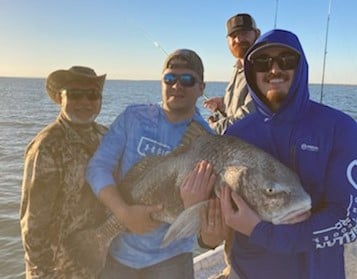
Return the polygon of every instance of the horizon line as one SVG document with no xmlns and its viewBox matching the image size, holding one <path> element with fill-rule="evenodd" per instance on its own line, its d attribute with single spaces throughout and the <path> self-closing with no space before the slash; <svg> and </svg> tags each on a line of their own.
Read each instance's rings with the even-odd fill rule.
<svg viewBox="0 0 357 279">
<path fill-rule="evenodd" d="M 106 79 L 106 81 L 161 81 L 157 79 L 131 79 L 125 78 L 121 79 L 115 78 L 108 78 L 110 79 Z M 46 79 L 46 77 L 40 77 L 18 76 L 0 76 L 0 78 L 20 79 Z M 325 85 L 340 85 L 357 86 L 357 84 L 351 83 L 339 83 L 331 82 L 333 83 L 327 82 L 326 81 Z M 216 80 L 207 80 L 204 82 L 218 82 L 227 83 L 230 81 Z M 309 85 L 321 85 L 321 82 L 309 82 Z"/>
</svg>

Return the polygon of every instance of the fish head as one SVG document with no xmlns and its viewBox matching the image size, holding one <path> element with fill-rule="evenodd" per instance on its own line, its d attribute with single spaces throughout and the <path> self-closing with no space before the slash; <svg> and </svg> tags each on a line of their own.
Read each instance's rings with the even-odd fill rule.
<svg viewBox="0 0 357 279">
<path fill-rule="evenodd" d="M 229 186 L 232 190 L 239 194 L 245 201 L 263 220 L 277 224 L 282 224 L 293 218 L 310 210 L 311 206 L 311 199 L 302 186 L 294 173 L 290 171 L 287 176 L 285 173 L 283 176 L 276 173 L 271 173 L 254 168 L 243 166 L 229 166 L 221 173 L 220 180 L 220 185 L 224 184 Z M 220 186 L 216 186 L 215 190 L 218 197 Z"/>
</svg>

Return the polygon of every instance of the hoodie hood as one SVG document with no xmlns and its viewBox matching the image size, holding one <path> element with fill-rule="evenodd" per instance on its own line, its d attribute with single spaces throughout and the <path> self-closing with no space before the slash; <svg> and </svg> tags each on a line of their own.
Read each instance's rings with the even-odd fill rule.
<svg viewBox="0 0 357 279">
<path fill-rule="evenodd" d="M 275 29 L 264 34 L 257 39 L 255 43 L 248 51 L 245 57 L 244 65 L 244 69 L 249 90 L 256 105 L 258 113 L 260 113 L 266 118 L 273 118 L 284 119 L 284 121 L 294 118 L 304 110 L 309 100 L 308 75 L 308 64 L 302 47 L 296 35 L 286 30 Z M 253 72 L 252 64 L 248 61 L 248 57 L 257 49 L 267 46 L 275 46 L 283 46 L 292 49 L 297 52 L 300 56 L 297 68 L 296 68 L 292 83 L 286 98 L 280 109 L 276 112 L 272 112 L 259 97 L 259 91 L 256 85 L 255 76 Z"/>
</svg>

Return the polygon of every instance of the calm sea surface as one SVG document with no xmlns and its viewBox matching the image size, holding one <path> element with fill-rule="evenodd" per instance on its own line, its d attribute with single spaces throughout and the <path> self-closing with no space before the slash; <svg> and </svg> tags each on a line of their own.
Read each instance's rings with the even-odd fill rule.
<svg viewBox="0 0 357 279">
<path fill-rule="evenodd" d="M 23 153 L 27 144 L 40 130 L 55 119 L 59 111 L 58 106 L 51 102 L 44 90 L 44 79 L 0 78 L 0 213 L 0 278 L 5 279 L 24 278 L 24 270 L 23 251 L 20 237 L 19 220 L 19 207 L 23 166 Z M 105 84 L 103 105 L 101 113 L 97 120 L 101 123 L 109 125 L 115 118 L 128 104 L 135 103 L 160 102 L 161 96 L 160 81 L 138 81 L 110 80 Z M 345 85 L 324 85 L 323 103 L 342 110 L 357 120 L 357 86 Z M 207 96 L 223 95 L 226 82 L 208 82 L 205 91 Z M 317 85 L 310 85 L 312 99 L 319 101 L 321 87 Z M 203 115 L 209 114 L 202 106 L 203 99 L 199 99 L 198 104 Z"/>
</svg>

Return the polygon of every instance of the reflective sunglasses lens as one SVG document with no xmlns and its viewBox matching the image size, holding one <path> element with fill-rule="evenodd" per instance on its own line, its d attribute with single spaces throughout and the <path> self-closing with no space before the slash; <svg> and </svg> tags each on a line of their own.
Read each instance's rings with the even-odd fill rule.
<svg viewBox="0 0 357 279">
<path fill-rule="evenodd" d="M 166 74 L 165 74 L 163 78 L 164 83 L 171 86 L 175 84 L 177 81 L 177 77 L 174 75 L 170 73 Z"/>
<path fill-rule="evenodd" d="M 171 86 L 173 85 L 179 80 L 181 86 L 186 87 L 193 87 L 196 82 L 196 80 L 194 76 L 190 74 L 184 74 L 178 75 L 170 73 L 168 73 L 164 75 L 163 80 L 165 83 L 166 84 Z"/>
<path fill-rule="evenodd" d="M 196 81 L 195 77 L 190 74 L 182 74 L 180 77 L 180 84 L 185 87 L 190 87 L 194 86 L 194 85 Z"/>
</svg>

